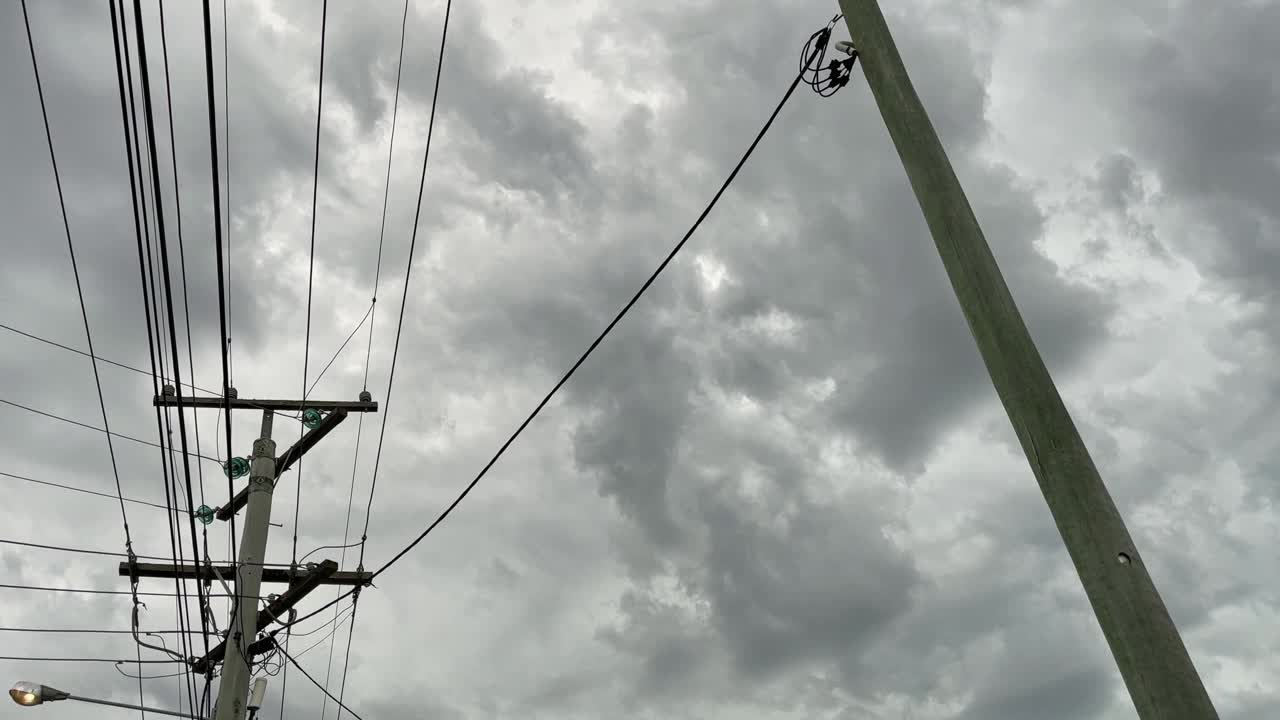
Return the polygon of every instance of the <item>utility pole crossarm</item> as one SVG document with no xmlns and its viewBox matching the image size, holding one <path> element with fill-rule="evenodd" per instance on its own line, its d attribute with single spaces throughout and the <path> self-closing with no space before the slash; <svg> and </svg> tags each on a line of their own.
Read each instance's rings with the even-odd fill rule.
<svg viewBox="0 0 1280 720">
<path fill-rule="evenodd" d="M 261 690 L 256 688 L 253 701 L 248 699 L 253 656 L 273 647 L 272 638 L 258 639 L 259 629 L 276 621 L 311 591 L 323 584 L 365 586 L 372 580 L 372 572 L 338 572 L 337 563 L 328 559 L 300 573 L 297 565 L 287 568 L 265 567 L 273 492 L 279 477 L 353 412 L 376 412 L 378 407 L 367 390 L 360 391 L 358 401 L 240 399 L 233 387 L 224 388 L 225 397 L 180 397 L 174 385 L 166 385 L 154 399 L 155 406 L 200 409 L 226 409 L 229 435 L 232 410 L 256 410 L 262 413 L 261 431 L 249 457 L 247 486 L 234 495 L 227 504 L 212 514 L 220 520 L 232 520 L 241 509 L 246 509 L 238 557 L 233 565 L 166 564 L 126 562 L 120 564 L 119 574 L 136 579 L 140 577 L 192 578 L 205 583 L 228 576 L 234 577 L 236 608 L 224 639 L 190 666 L 199 673 L 210 673 L 217 664 L 222 662 L 222 679 L 212 720 L 245 720 L 246 711 L 255 715 L 261 704 Z M 311 429 L 281 455 L 276 457 L 276 444 L 272 437 L 273 418 L 277 412 L 301 412 L 303 425 Z M 257 607 L 262 583 L 289 583 L 289 589 L 261 610 Z M 245 473 L 245 458 L 228 458 L 225 469 L 230 477 L 239 477 Z M 208 515 L 200 516 L 203 522 L 210 522 Z"/>
<path fill-rule="evenodd" d="M 327 411 L 345 410 L 349 412 L 377 412 L 379 403 L 372 401 L 331 401 L 309 400 L 248 399 L 213 397 L 208 396 L 194 397 L 183 396 L 180 403 L 175 395 L 154 395 L 154 405 L 158 407 L 176 407 L 180 405 L 185 408 L 206 409 L 221 409 L 228 406 L 234 410 L 264 410 L 297 412 L 307 409 Z"/>
<path fill-rule="evenodd" d="M 275 473 L 277 478 L 287 470 L 347 417 L 348 410 L 340 408 L 325 416 L 317 426 L 311 429 L 282 455 L 276 459 Z M 216 519 L 227 521 L 247 504 L 249 490 L 247 486 L 239 491 L 228 504 L 218 508 L 215 514 Z"/>
<path fill-rule="evenodd" d="M 337 572 L 337 563 L 331 560 L 325 560 L 299 579 L 297 583 L 270 603 L 267 607 L 257 613 L 256 628 L 262 629 L 284 615 L 307 595 L 321 585 Z M 192 669 L 198 673 L 203 673 L 210 667 L 225 658 L 227 642 L 223 641 L 211 649 L 208 654 L 192 663 Z M 261 647 L 255 643 L 249 647 Z"/>
<path fill-rule="evenodd" d="M 220 575 L 224 578 L 232 577 L 235 571 L 233 566 L 226 564 L 212 565 L 152 563 L 136 563 L 134 567 L 139 578 L 171 578 L 175 577 L 208 581 L 212 581 Z M 300 572 L 284 567 L 264 567 L 262 571 L 261 582 L 275 584 L 296 584 L 310 576 L 305 572 Z M 329 574 L 321 579 L 320 584 L 349 586 L 366 585 L 372 578 L 372 572 L 341 571 Z M 126 560 L 119 564 L 118 574 L 123 577 L 131 577 L 131 566 Z"/>
<path fill-rule="evenodd" d="M 951 165 L 909 77 L 876 0 L 838 0 L 869 87 L 901 160 L 965 317 L 996 390 L 1022 446 L 1141 720 L 1216 720 L 1218 716 L 1180 636 L 1080 436 L 1027 329 Z"/>
</svg>

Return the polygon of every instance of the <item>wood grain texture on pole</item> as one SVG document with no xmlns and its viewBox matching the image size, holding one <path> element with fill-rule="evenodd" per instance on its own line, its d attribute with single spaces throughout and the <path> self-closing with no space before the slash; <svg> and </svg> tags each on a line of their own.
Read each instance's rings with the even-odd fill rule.
<svg viewBox="0 0 1280 720">
<path fill-rule="evenodd" d="M 1012 424 L 1075 567 L 1139 715 L 1144 720 L 1211 720 L 1218 716 L 1178 632 L 1032 340 L 949 161 L 905 69 L 876 0 L 839 0 L 860 64 L 909 179 L 965 317 L 996 390 Z"/>
</svg>

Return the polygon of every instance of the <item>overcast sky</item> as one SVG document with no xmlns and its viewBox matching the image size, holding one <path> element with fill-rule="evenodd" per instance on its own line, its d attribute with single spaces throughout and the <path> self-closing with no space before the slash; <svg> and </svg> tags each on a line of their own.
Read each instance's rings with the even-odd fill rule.
<svg viewBox="0 0 1280 720">
<path fill-rule="evenodd" d="M 1136 715 L 1054 526 L 983 368 L 861 72 L 831 100 L 798 91 L 729 192 L 676 262 L 456 513 L 361 596 L 346 686 L 347 703 L 366 718 L 824 718 L 834 720 L 1123 720 Z M 1280 4 L 1078 0 L 883 3 L 904 59 L 1028 323 L 1224 719 L 1274 718 L 1280 703 L 1279 371 L 1280 243 Z M 386 390 L 410 242 L 445 4 L 415 0 L 410 5 L 372 341 L 366 321 L 312 396 L 353 400 L 367 384 L 383 413 L 345 422 L 276 488 L 269 561 L 361 539 L 382 418 L 388 418 L 364 561 L 376 568 L 419 533 L 479 469 L 695 219 L 791 81 L 804 40 L 836 12 L 835 2 L 585 2 L 461 0 L 454 4 L 393 393 Z M 214 46 L 229 255 L 233 379 L 241 397 L 298 397 L 365 315 L 374 297 L 403 4 L 396 1 L 328 3 L 309 352 L 307 298 L 321 12 L 315 0 L 228 0 L 229 147 L 222 136 L 222 8 L 215 2 Z M 107 2 L 32 0 L 30 18 L 94 344 L 100 356 L 148 370 L 150 363 Z M 0 3 L 0 323 L 78 348 L 87 347 L 18 2 Z M 216 390 L 221 382 L 204 48 L 198 3 L 170 3 L 165 13 L 181 214 L 176 213 L 157 4 L 143 1 L 171 256 L 183 246 L 196 385 Z M 1 405 L 0 472 L 115 494 L 105 435 Z M 117 501 L 3 477 L 2 539 L 121 553 L 125 537 Z M 0 399 L 102 426 L 90 360 L 0 328 Z M 129 629 L 130 598 L 0 589 L 3 627 Z M 112 558 L 2 545 L 0 583 L 126 591 Z M 138 685 L 110 665 L 0 660 L 0 681 L 33 680 L 83 694 L 137 703 Z M 100 364 L 108 420 L 117 433 L 158 440 L 150 377 Z M 0 632 L 3 656 L 134 658 L 129 636 Z M 338 692 L 348 628 L 341 616 L 330 662 L 331 610 L 297 628 L 301 665 Z M 125 496 L 164 504 L 160 450 L 119 438 L 113 443 Z M 164 511 L 129 503 L 127 519 L 138 554 L 172 555 Z M 291 669 L 285 717 L 320 717 L 323 695 Z M 229 485 L 214 461 L 192 463 L 196 502 L 225 503 Z M 217 413 L 203 410 L 186 428 L 206 456 L 226 455 Z M 146 680 L 146 703 L 172 709 L 187 701 L 178 678 Z M 182 375 L 189 377 L 180 259 L 170 257 Z M 142 627 L 168 631 L 177 625 L 173 600 L 148 596 Z M 46 720 L 117 717 L 117 712 L 65 703 L 30 711 Z M 248 455 L 259 417 L 237 413 L 234 452 Z M 213 558 L 228 557 L 226 524 L 208 527 Z M 264 717 L 277 718 L 285 681 L 272 678 Z M 298 422 L 277 419 L 280 447 L 297 440 Z M 358 549 L 316 551 L 354 570 Z M 143 580 L 141 591 L 172 593 L 172 581 Z M 301 607 L 316 608 L 337 592 L 325 587 Z"/>
</svg>

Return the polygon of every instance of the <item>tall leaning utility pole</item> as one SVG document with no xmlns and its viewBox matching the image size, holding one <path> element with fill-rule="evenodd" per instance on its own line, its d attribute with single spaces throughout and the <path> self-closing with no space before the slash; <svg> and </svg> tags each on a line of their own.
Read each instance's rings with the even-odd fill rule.
<svg viewBox="0 0 1280 720">
<path fill-rule="evenodd" d="M 260 629 L 288 615 L 297 602 L 321 584 L 365 585 L 373 578 L 370 572 L 338 572 L 337 564 L 330 559 L 303 569 L 292 566 L 286 570 L 264 567 L 273 491 L 278 478 L 352 412 L 377 412 L 377 405 L 366 390 L 357 401 L 238 400 L 233 389 L 228 389 L 227 397 L 182 397 L 172 385 L 166 385 L 162 395 L 154 398 L 155 406 L 197 409 L 253 410 L 262 411 L 261 433 L 247 462 L 244 458 L 228 459 L 226 470 L 233 478 L 249 473 L 249 483 L 224 506 L 213 510 L 203 506 L 195 513 L 206 525 L 215 519 L 228 520 L 242 508 L 247 508 L 236 566 L 153 564 L 133 561 L 120 563 L 119 572 L 121 576 L 194 578 L 209 584 L 216 578 L 225 585 L 230 579 L 236 598 L 235 618 L 224 641 L 190 664 L 194 672 L 209 673 L 217 662 L 223 662 L 222 678 L 215 710 L 215 720 L 244 720 L 247 711 L 253 708 L 248 695 L 254 656 L 270 650 L 275 642 L 271 637 L 255 640 Z M 308 431 L 280 457 L 275 456 L 276 444 L 272 438 L 273 416 L 278 411 L 301 412 Z M 261 582 L 289 583 L 289 589 L 258 610 Z"/>
<path fill-rule="evenodd" d="M 1216 720 L 1218 716 L 1174 624 L 1032 340 L 963 191 L 907 73 L 876 0 L 838 0 L 870 89 L 898 152 L 975 341 L 1080 578 L 1139 715 L 1144 720 Z"/>
</svg>

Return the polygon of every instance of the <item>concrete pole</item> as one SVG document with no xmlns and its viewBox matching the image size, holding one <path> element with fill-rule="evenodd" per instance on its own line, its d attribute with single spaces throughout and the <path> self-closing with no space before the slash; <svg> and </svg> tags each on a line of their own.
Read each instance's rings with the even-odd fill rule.
<svg viewBox="0 0 1280 720">
<path fill-rule="evenodd" d="M 972 334 L 1072 560 L 1139 715 L 1144 720 L 1216 720 L 1218 716 L 1174 624 L 1030 336 L 942 146 L 913 87 L 876 0 L 839 0 L 859 62 L 905 169 Z"/>
<path fill-rule="evenodd" d="M 275 456 L 276 443 L 271 439 L 273 410 L 264 410 L 261 437 L 254 442 L 248 489 L 246 517 L 239 550 L 237 587 L 239 595 L 235 621 L 230 629 L 214 720 L 244 720 L 247 708 L 250 676 L 250 667 L 248 662 L 249 646 L 254 642 L 257 631 L 258 599 L 269 528 L 273 489 L 276 477 Z"/>
</svg>

